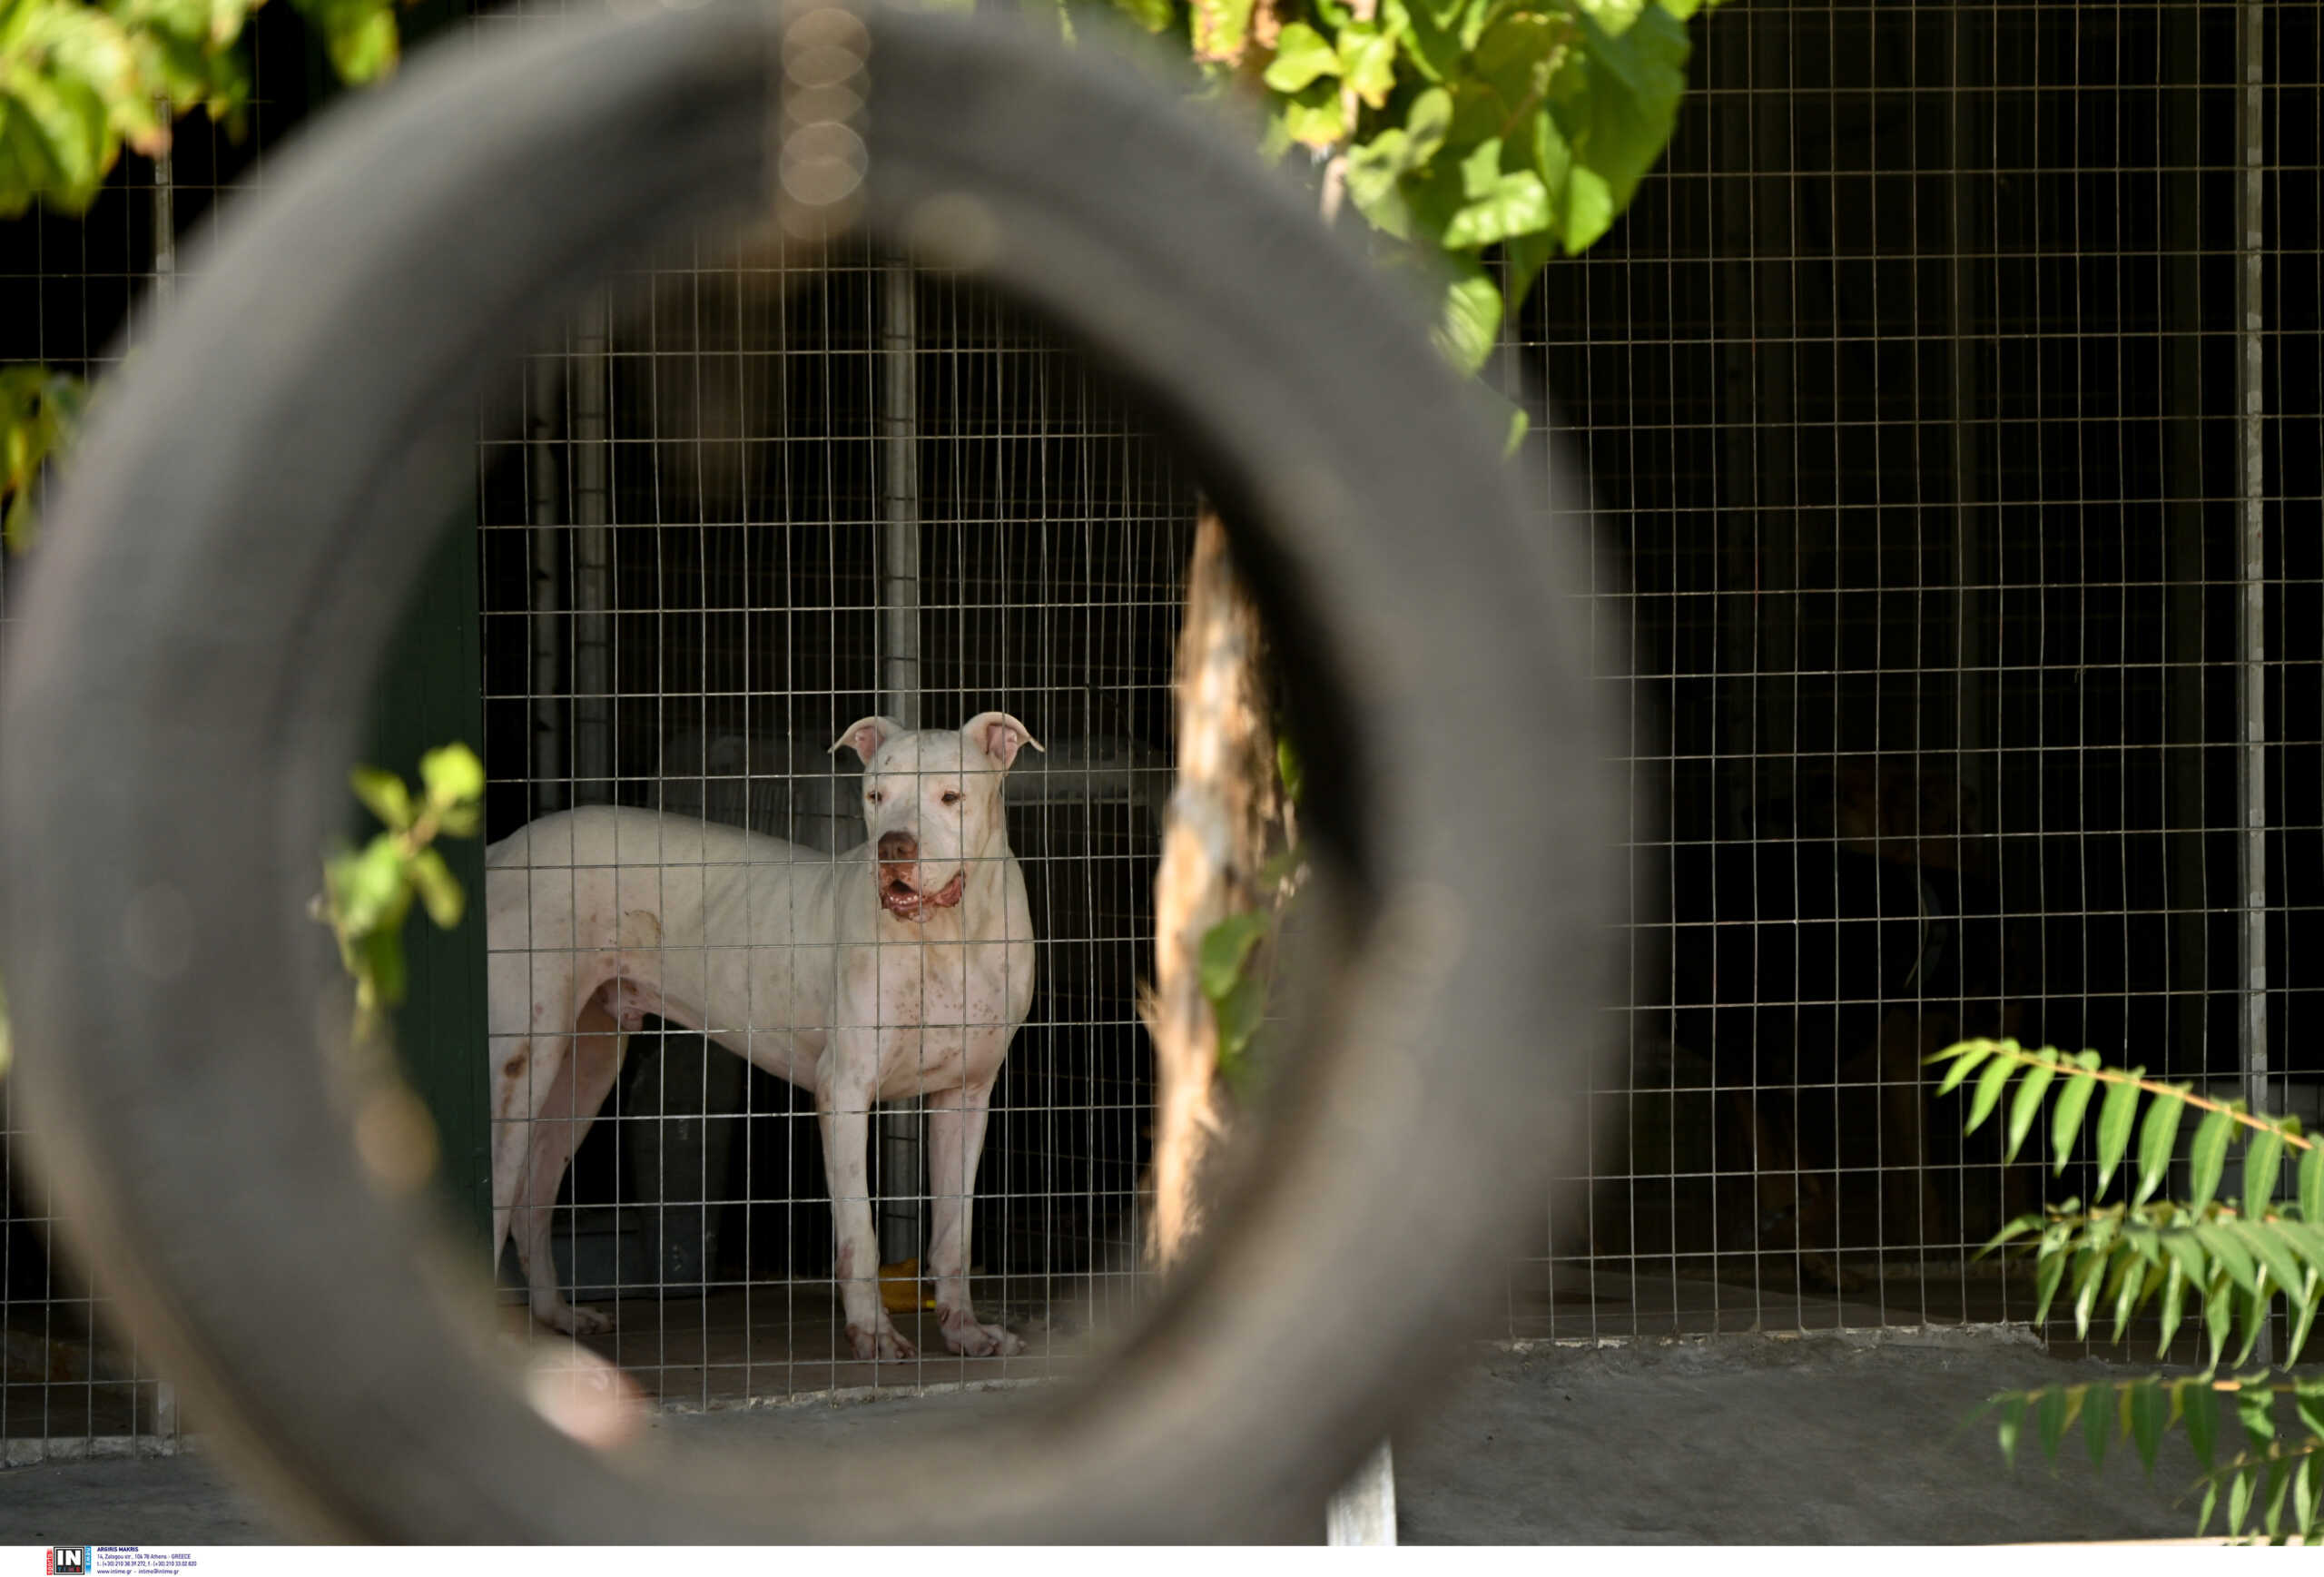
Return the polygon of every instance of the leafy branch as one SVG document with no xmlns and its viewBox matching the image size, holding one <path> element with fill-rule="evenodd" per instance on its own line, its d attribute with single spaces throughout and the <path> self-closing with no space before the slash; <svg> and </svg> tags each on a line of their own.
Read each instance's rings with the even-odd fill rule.
<svg viewBox="0 0 2324 1577">
<path fill-rule="evenodd" d="M 172 119 L 198 108 L 238 133 L 251 94 L 251 76 L 242 37 L 259 0 L 0 0 L 0 219 L 17 217 L 36 202 L 70 214 L 85 211 L 109 176 L 124 145 L 149 157 L 168 150 Z M 334 67 L 346 83 L 366 84 L 393 68 L 399 40 L 391 0 L 291 0 L 320 34 Z"/>
<path fill-rule="evenodd" d="M 239 136 L 252 88 L 243 35 L 259 0 L 0 0 L 0 220 L 18 218 L 37 203 L 66 215 L 84 212 L 110 177 L 124 148 L 153 157 L 169 150 L 173 119 L 199 109 Z M 0 367 L 0 546 L 19 554 L 29 548 L 34 524 L 34 499 L 43 469 L 68 448 L 87 397 L 86 381 L 66 370 L 29 363 Z M 392 0 L 291 0 L 296 8 L 319 29 L 336 71 L 349 84 L 369 83 L 393 68 L 400 47 Z"/>
<path fill-rule="evenodd" d="M 2012 1464 L 2030 1423 L 2046 1461 L 2057 1462 L 2078 1421 L 2084 1450 L 2094 1467 L 2102 1465 L 2112 1439 L 2132 1441 L 2149 1476 L 2154 1472 L 2161 1440 L 2173 1427 L 2182 1428 L 2201 1469 L 2195 1483 L 2203 1489 L 2196 1532 L 2207 1533 L 2225 1491 L 2228 1535 L 2242 1536 L 2255 1506 L 2263 1508 L 2257 1532 L 2272 1542 L 2290 1537 L 2315 1543 L 2320 1488 L 2324 1490 L 2324 1378 L 2278 1381 L 2263 1370 L 2239 1376 L 2143 1377 L 1997 1395 L 1980 1412 L 1998 1414 L 1997 1434 L 2005 1462 Z M 2240 1428 L 2248 1448 L 2222 1459 L 2221 1408 L 2233 1414 L 2230 1430 Z M 2287 1442 L 2278 1428 L 2279 1405 L 2288 1397 L 2304 1438 Z M 2293 1517 L 2289 1526 L 2282 1519 L 2288 1500 Z"/>
<path fill-rule="evenodd" d="M 1391 265 L 1431 270 L 1437 279 L 1436 342 L 1458 368 L 1473 374 L 1489 360 L 1504 318 L 1517 310 L 1551 258 L 1584 250 L 1605 234 L 1664 149 L 1674 127 L 1690 49 L 1686 22 L 1718 0 L 1111 0 L 1116 7 L 1149 33 L 1183 38 L 1214 93 L 1234 83 L 1260 92 L 1267 116 L 1265 148 L 1276 157 L 1305 148 L 1317 172 L 1322 211 L 1335 218 L 1344 198 L 1367 223 L 1376 254 Z"/>
<path fill-rule="evenodd" d="M 408 983 L 401 930 L 415 897 L 438 926 L 448 929 L 458 923 L 464 906 L 463 891 L 434 843 L 439 836 L 475 836 L 482 823 L 483 768 L 468 747 L 456 744 L 429 752 L 420 761 L 424 794 L 416 800 L 399 775 L 374 768 L 357 767 L 350 775 L 354 793 L 385 826 L 364 848 L 336 850 L 324 862 L 324 891 L 313 902 L 314 916 L 333 930 L 344 967 L 356 981 L 358 1040 L 369 1040 L 381 1009 L 400 1003 Z"/>
<path fill-rule="evenodd" d="M 2035 1263 L 2037 1325 L 2070 1289 L 2077 1331 L 2084 1339 L 2100 1307 L 2112 1310 L 2112 1342 L 2122 1342 L 2131 1318 L 2160 1299 L 2160 1357 L 2191 1309 L 2200 1315 L 2211 1357 L 2200 1375 L 2006 1393 L 1993 1398 L 2004 1455 L 2010 1460 L 2029 1418 L 2052 1461 L 2078 1416 L 2094 1464 L 2113 1433 L 2134 1441 L 2151 1474 L 2160 1436 L 2183 1424 L 2206 1485 L 2199 1530 L 2208 1528 L 2224 1490 L 2230 1535 L 2242 1536 L 2255 1504 L 2264 1506 L 2258 1530 L 2270 1538 L 2318 1536 L 2318 1493 L 2324 1472 L 2324 1380 L 2273 1381 L 2266 1370 L 2224 1378 L 2218 1372 L 2240 1334 L 2236 1365 L 2248 1362 L 2281 1297 L 2291 1325 L 2285 1365 L 2297 1362 L 2324 1300 L 2324 1150 L 2294 1118 L 2252 1114 L 2242 1101 L 2215 1101 L 2181 1084 L 2103 1066 L 2094 1051 L 2028 1050 L 2011 1040 L 1955 1044 L 1927 1060 L 1946 1068 L 1939 1095 L 1971 1086 L 1967 1132 L 2006 1107 L 2005 1157 L 2014 1160 L 2050 1097 L 2053 1171 L 2063 1171 L 2096 1101 L 2094 1201 L 2068 1200 L 2007 1223 L 1984 1252 L 2016 1247 Z M 2187 1113 L 2202 1114 L 2188 1146 L 2189 1198 L 2155 1198 L 2169 1178 Z M 2218 1458 L 2217 1406 L 2230 1401 L 2251 1449 L 2222 1464 Z M 2244 1143 L 2241 1198 L 2219 1198 L 2229 1154 Z M 2303 1438 L 2280 1441 L 2275 1414 L 2280 1398 L 2290 1397 Z M 2294 1201 L 2276 1198 L 2289 1151 L 2297 1154 Z M 2125 1197 L 2097 1204 L 2120 1170 Z M 2114 1395 L 2111 1409 L 2093 1401 L 2101 1390 Z"/>
<path fill-rule="evenodd" d="M 78 425 L 87 391 L 84 379 L 35 364 L 0 366 L 0 546 L 12 552 L 23 552 L 29 545 L 33 524 L 32 498 L 44 466 L 69 444 Z"/>
</svg>

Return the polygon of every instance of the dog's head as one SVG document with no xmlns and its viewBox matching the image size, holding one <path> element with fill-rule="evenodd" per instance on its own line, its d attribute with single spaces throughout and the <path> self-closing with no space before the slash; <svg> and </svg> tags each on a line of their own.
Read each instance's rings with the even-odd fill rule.
<svg viewBox="0 0 2324 1577">
<path fill-rule="evenodd" d="M 1000 857 L 1006 850 L 1002 794 L 1003 778 L 1023 746 L 1043 749 L 1022 723 L 1005 713 L 986 711 L 957 730 L 908 730 L 892 719 L 872 715 L 852 724 L 831 749 L 853 748 L 864 762 L 863 803 L 881 906 L 901 918 L 924 923 L 932 911 L 959 904 L 974 862 Z"/>
</svg>

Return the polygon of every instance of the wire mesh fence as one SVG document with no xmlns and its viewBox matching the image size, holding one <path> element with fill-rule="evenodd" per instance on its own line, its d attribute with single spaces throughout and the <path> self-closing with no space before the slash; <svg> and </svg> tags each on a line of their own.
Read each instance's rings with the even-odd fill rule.
<svg viewBox="0 0 2324 1577">
<path fill-rule="evenodd" d="M 0 273 L 5 276 L 7 309 L 0 313 L 0 364 L 32 363 L 101 380 L 145 334 L 174 277 L 177 237 L 202 224 L 222 195 L 261 179 L 266 149 L 302 112 L 307 81 L 297 50 L 297 23 L 281 16 L 262 21 L 252 54 L 249 96 L 233 127 L 189 120 L 170 153 L 158 161 L 130 156 L 85 215 L 74 219 L 38 211 L 0 226 Z M 8 1080 L 0 1077 L 0 1466 L 83 1456 L 168 1452 L 176 1449 L 179 1434 L 173 1392 L 133 1344 L 117 1333 L 107 1310 L 75 1267 L 51 1256 L 49 1209 L 25 1172 L 21 1148 L 34 1122 Z M 7 626 L 23 564 L 0 551 L 0 632 Z"/>
<path fill-rule="evenodd" d="M 2055 1181 L 2038 1142 L 2013 1167 L 1919 1076 L 1919 1059 L 1955 1038 L 1986 1033 L 2070 1047 L 2312 1115 L 2319 1097 L 2303 973 L 2319 889 L 2318 398 L 2319 30 L 2310 7 L 1898 4 L 1733 6 L 1709 22 L 1677 143 L 1609 243 L 1544 278 L 1521 331 L 1587 457 L 1610 538 L 1600 599 L 1626 616 L 1638 805 L 1628 1104 L 1589 1163 L 1598 1202 L 1590 1222 L 1557 1223 L 1509 1305 L 1510 1335 L 1592 1339 L 1681 1331 L 2029 1318 L 2031 1292 L 1970 1258 L 2007 1217 L 2089 1188 L 2073 1157 Z"/>
<path fill-rule="evenodd" d="M 865 843 L 860 763 L 833 744 L 855 719 L 880 714 L 932 730 L 996 709 L 1021 717 L 1047 748 L 1023 754 L 1006 780 L 1007 836 L 1025 872 L 1038 945 L 1034 1001 L 996 1092 L 972 1220 L 980 1304 L 997 1305 L 1042 1351 L 1060 1329 L 1118 1308 L 1134 1275 L 1151 1085 L 1135 991 L 1150 969 L 1152 881 L 1168 775 L 1169 672 L 1192 511 L 1190 485 L 1135 410 L 1070 350 L 978 290 L 855 250 L 801 276 L 693 248 L 614 284 L 529 371 L 526 433 L 481 454 L 488 836 L 576 804 L 621 804 L 749 828 L 836 859 Z M 563 1275 L 580 1298 L 620 1306 L 609 1353 L 671 1399 L 706 1402 L 845 1382 L 852 1355 L 831 1309 L 833 1230 L 813 1093 L 712 1049 L 701 1036 L 664 1034 L 631 1063 L 576 1161 L 552 1233 Z M 926 1254 L 931 1204 L 923 1121 L 894 1109 L 878 1119 L 872 1178 L 884 1264 L 916 1267 Z"/>
<path fill-rule="evenodd" d="M 1623 1072 L 1581 1169 L 1594 1183 L 1588 1215 L 1550 1220 L 1507 1284 L 1504 1336 L 1557 1340 L 2029 1318 L 2031 1292 L 1970 1257 L 2007 1215 L 2086 1184 L 2035 1148 L 2012 1167 L 1918 1076 L 1919 1058 L 1958 1034 L 2071 1045 L 2306 1114 L 2322 1104 L 2304 972 L 2324 908 L 2324 33 L 2309 7 L 1751 0 L 1707 19 L 1672 152 L 1605 243 L 1549 271 L 1507 338 L 1513 391 L 1547 388 L 1595 490 L 1600 574 L 1585 616 L 1618 629 L 1635 818 Z M 974 1205 L 978 1301 L 1046 1355 L 1133 1296 L 1151 1076 L 1135 999 L 1148 958 L 1152 862 L 1171 756 L 1168 671 L 1193 484 L 1136 409 L 1068 347 L 990 297 L 860 249 L 796 278 L 733 248 L 688 241 L 610 285 L 512 374 L 521 419 L 478 440 L 470 571 L 490 837 L 571 807 L 609 804 L 752 830 L 832 856 L 863 837 L 853 764 L 826 749 L 853 718 L 902 708 L 931 727 L 1005 709 L 1049 747 L 1012 772 L 1006 814 L 1040 937 L 1038 993 L 999 1089 Z M 619 1314 L 601 1345 L 665 1400 L 699 1405 L 826 1387 L 856 1375 L 832 1307 L 833 1234 L 812 1102 L 785 1081 L 650 1019 L 553 1208 L 559 1273 L 575 1297 Z M 158 266 L 157 198 L 183 231 L 220 189 L 261 177 L 264 148 L 315 91 L 294 34 L 261 36 L 259 94 L 242 142 L 188 127 L 164 189 L 133 159 L 89 216 L 0 225 L 23 309 L 0 324 L 7 357 L 96 371 Z M 9 1103 L 0 1433 L 11 1461 L 170 1443 L 165 1394 L 52 1257 L 16 1159 L 27 1118 Z M 882 1261 L 921 1258 L 928 1228 L 924 1113 L 881 1118 L 872 1153 Z M 482 1052 L 441 1024 L 428 1035 L 482 1080 Z"/>
</svg>

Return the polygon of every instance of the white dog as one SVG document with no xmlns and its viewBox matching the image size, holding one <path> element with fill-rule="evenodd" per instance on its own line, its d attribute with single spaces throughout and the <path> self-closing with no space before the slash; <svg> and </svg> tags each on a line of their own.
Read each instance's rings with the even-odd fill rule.
<svg viewBox="0 0 2324 1577">
<path fill-rule="evenodd" d="M 627 808 L 587 808 L 541 818 L 487 851 L 495 1258 L 513 1228 L 535 1316 L 566 1333 L 607 1329 L 607 1317 L 566 1302 L 551 1251 L 551 1207 L 571 1156 L 615 1080 L 626 1036 L 649 1014 L 699 1032 L 814 1094 L 836 1227 L 838 1280 L 850 1341 L 859 1359 L 913 1356 L 881 1304 L 867 1157 L 872 1103 L 925 1094 L 933 1232 L 927 1254 L 944 1342 L 956 1354 L 1003 1356 L 1023 1351 L 1019 1338 L 975 1319 L 968 1288 L 971 1198 L 991 1089 L 1033 994 L 1035 951 L 1025 882 L 1004 828 L 1002 779 L 1024 744 L 1042 748 L 1013 716 L 987 711 L 956 731 L 910 731 L 882 716 L 854 723 L 838 741 L 862 756 L 868 843 L 834 859 L 783 841 L 697 820 Z"/>
</svg>

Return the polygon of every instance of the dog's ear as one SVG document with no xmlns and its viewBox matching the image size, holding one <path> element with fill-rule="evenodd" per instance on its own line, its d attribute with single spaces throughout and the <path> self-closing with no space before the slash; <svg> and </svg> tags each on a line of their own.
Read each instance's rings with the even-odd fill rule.
<svg viewBox="0 0 2324 1577">
<path fill-rule="evenodd" d="M 1005 771 L 1012 764 L 1021 748 L 1026 745 L 1045 753 L 1045 748 L 1030 734 L 1025 724 L 1006 713 L 995 711 L 979 714 L 962 726 L 961 733 L 971 745 L 981 751 Z"/>
<path fill-rule="evenodd" d="M 844 747 L 853 747 L 866 767 L 880 748 L 890 739 L 905 731 L 903 724 L 889 717 L 874 715 L 861 719 L 848 727 L 829 749 L 833 754 Z"/>
</svg>

